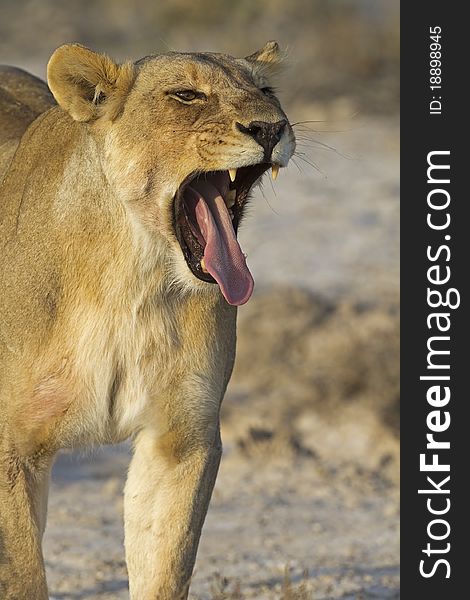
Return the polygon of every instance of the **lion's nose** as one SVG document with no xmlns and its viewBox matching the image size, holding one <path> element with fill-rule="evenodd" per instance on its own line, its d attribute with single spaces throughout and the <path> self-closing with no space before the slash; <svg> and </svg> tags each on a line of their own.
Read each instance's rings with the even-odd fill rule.
<svg viewBox="0 0 470 600">
<path fill-rule="evenodd" d="M 274 123 L 259 121 L 253 121 L 246 126 L 245 126 L 238 122 L 235 124 L 239 131 L 252 137 L 258 144 L 262 146 L 265 152 L 265 160 L 269 162 L 274 148 L 281 138 L 282 134 L 287 123 L 285 119 L 282 120 Z"/>
</svg>

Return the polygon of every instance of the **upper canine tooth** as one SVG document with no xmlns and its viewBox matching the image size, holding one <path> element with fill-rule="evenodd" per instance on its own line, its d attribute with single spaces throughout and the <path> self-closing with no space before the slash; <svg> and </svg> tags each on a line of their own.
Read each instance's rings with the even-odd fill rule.
<svg viewBox="0 0 470 600">
<path fill-rule="evenodd" d="M 235 204 L 236 196 L 236 190 L 229 190 L 229 191 L 226 196 L 226 204 L 228 208 L 230 208 Z"/>
<path fill-rule="evenodd" d="M 228 171 L 231 182 L 234 182 L 236 177 L 237 171 L 237 169 L 229 169 Z"/>
<path fill-rule="evenodd" d="M 272 167 L 272 178 L 274 181 L 277 177 L 279 172 L 279 168 L 280 168 L 278 164 L 273 164 Z"/>
</svg>

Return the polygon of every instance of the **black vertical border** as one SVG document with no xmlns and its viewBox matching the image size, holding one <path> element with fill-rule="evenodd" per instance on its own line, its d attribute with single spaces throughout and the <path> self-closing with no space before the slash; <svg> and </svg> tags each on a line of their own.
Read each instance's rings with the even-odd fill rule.
<svg viewBox="0 0 470 600">
<path fill-rule="evenodd" d="M 470 153 L 466 147 L 470 134 L 466 93 L 470 54 L 470 24 L 464 17 L 465 3 L 428 0 L 424 2 L 401 2 L 401 291 L 402 439 L 401 548 L 402 598 L 406 600 L 458 600 L 470 596 L 466 579 L 470 573 L 467 565 L 469 521 L 466 513 L 470 504 L 470 475 L 467 460 L 470 456 L 470 423 L 467 419 L 467 406 L 470 402 L 465 376 L 470 372 L 470 316 L 468 307 L 470 268 L 470 201 L 466 183 L 470 170 Z M 446 456 L 450 462 L 450 492 L 451 508 L 445 517 L 451 526 L 449 538 L 440 543 L 429 540 L 426 529 L 433 517 L 426 508 L 427 496 L 418 494 L 418 490 L 426 487 L 426 475 L 419 470 L 419 455 L 426 451 L 426 416 L 432 408 L 427 404 L 426 393 L 429 383 L 418 380 L 426 372 L 427 356 L 426 341 L 431 334 L 425 322 L 429 311 L 426 298 L 428 261 L 426 255 L 428 243 L 435 247 L 444 242 L 444 233 L 431 231 L 426 224 L 428 184 L 426 175 L 428 151 L 450 150 L 450 161 L 451 225 L 445 233 L 450 235 L 451 260 L 447 263 L 451 269 L 450 286 L 458 289 L 462 298 L 459 309 L 451 310 L 450 349 L 451 401 L 446 409 L 451 413 L 451 428 L 440 437 L 451 442 L 450 450 L 440 452 L 442 463 Z M 428 106 L 433 93 L 429 88 L 429 27 L 442 27 L 442 115 L 430 115 Z M 451 543 L 449 554 L 433 555 L 447 559 L 451 566 L 450 578 L 446 579 L 446 569 L 441 565 L 428 580 L 419 574 L 419 562 L 427 556 L 422 552 L 428 541 L 437 548 Z M 445 473 L 435 473 L 436 482 L 445 477 Z M 428 558 L 427 569 L 433 562 Z"/>
</svg>

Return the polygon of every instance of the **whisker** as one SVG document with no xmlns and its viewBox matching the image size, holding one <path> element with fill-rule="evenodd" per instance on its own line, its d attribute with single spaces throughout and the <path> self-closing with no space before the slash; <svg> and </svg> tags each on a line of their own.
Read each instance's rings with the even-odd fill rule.
<svg viewBox="0 0 470 600">
<path fill-rule="evenodd" d="M 274 187 L 273 181 L 272 178 L 269 178 L 270 184 L 275 197 L 277 198 L 277 193 Z"/>
<path fill-rule="evenodd" d="M 327 175 L 320 169 L 318 165 L 308 158 L 306 154 L 302 152 L 295 152 L 295 156 L 297 157 L 304 162 L 312 167 L 317 171 L 325 178 L 327 178 Z"/>
<path fill-rule="evenodd" d="M 305 134 L 313 133 L 326 134 L 330 134 L 345 133 L 353 131 L 357 131 L 359 125 L 355 125 L 357 126 L 353 126 L 340 129 L 321 129 L 310 127 L 305 126 L 301 126 L 299 129 L 295 129 L 296 133 L 298 131 Z"/>
<path fill-rule="evenodd" d="M 272 206 L 267 197 L 264 190 L 263 183 L 260 184 L 259 188 L 264 199 L 266 203 L 272 212 L 278 216 L 281 216 Z M 271 184 L 272 186 L 272 182 L 271 180 Z"/>
<path fill-rule="evenodd" d="M 326 119 L 320 120 L 321 119 L 313 120 L 314 119 L 298 121 L 294 123 L 290 123 L 292 127 L 299 126 L 306 126 L 311 124 L 320 123 L 330 123 L 350 121 L 360 116 L 360 111 L 356 111 L 350 115 L 345 117 L 341 119 L 336 119 L 330 120 Z"/>
<path fill-rule="evenodd" d="M 294 164 L 297 168 L 300 173 L 303 173 L 303 171 L 296 160 L 295 159 L 293 155 L 291 158 L 291 159 Z"/>
<path fill-rule="evenodd" d="M 291 124 L 292 127 L 300 125 L 308 124 L 313 123 L 319 123 L 324 122 L 322 123 L 328 122 L 325 120 L 307 120 L 303 121 L 299 121 Z"/>
<path fill-rule="evenodd" d="M 296 137 L 296 141 L 300 139 L 300 142 L 296 142 L 298 146 L 302 146 L 310 149 L 314 148 L 332 152 L 343 158 L 347 160 L 357 160 L 357 158 L 353 156 L 345 154 L 334 147 L 315 139 L 302 138 Z"/>
</svg>

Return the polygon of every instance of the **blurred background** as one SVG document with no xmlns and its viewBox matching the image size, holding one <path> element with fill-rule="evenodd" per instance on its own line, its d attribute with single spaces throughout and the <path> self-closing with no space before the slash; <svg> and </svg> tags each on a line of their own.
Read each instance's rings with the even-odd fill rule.
<svg viewBox="0 0 470 600">
<path fill-rule="evenodd" d="M 118 59 L 139 58 L 151 53 L 171 50 L 192 51 L 214 51 L 243 56 L 262 46 L 266 40 L 275 39 L 288 51 L 289 67 L 283 80 L 283 98 L 293 107 L 308 102 L 335 102 L 345 98 L 374 113 L 388 113 L 397 109 L 398 97 L 399 26 L 398 18 L 399 4 L 397 0 L 292 0 L 288 3 L 278 0 L 201 0 L 197 1 L 183 0 L 156 1 L 144 0 L 71 0 L 60 2 L 53 0 L 2 0 L 0 4 L 0 53 L 1 61 L 31 68 L 39 74 L 45 74 L 45 64 L 55 48 L 65 42 L 77 41 L 94 49 L 105 51 Z"/>
<path fill-rule="evenodd" d="M 274 184 L 268 178 L 256 193 L 240 234 L 256 284 L 254 297 L 239 312 L 238 360 L 222 411 L 224 456 L 201 544 L 190 597 L 197 600 L 264 599 L 302 600 L 399 598 L 398 538 L 399 265 L 398 232 L 399 210 L 399 0 L 227 0 L 173 1 L 127 0 L 0 0 L 0 63 L 19 65 L 44 78 L 48 56 L 62 43 L 76 41 L 121 60 L 136 59 L 150 53 L 205 50 L 245 56 L 275 38 L 286 51 L 286 67 L 275 86 L 294 127 L 298 143 L 296 155 Z M 127 599 L 122 526 L 122 492 L 130 450 L 124 445 L 91 453 L 63 453 L 55 465 L 45 546 L 51 597 L 57 599 Z"/>
</svg>

